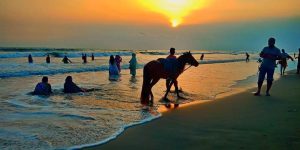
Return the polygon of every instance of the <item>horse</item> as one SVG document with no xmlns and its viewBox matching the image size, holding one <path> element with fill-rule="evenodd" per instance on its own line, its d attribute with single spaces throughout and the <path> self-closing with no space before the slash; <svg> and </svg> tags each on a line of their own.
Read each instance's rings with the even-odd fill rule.
<svg viewBox="0 0 300 150">
<path fill-rule="evenodd" d="M 143 69 L 143 82 L 140 100 L 142 105 L 147 106 L 153 106 L 153 102 L 154 98 L 152 91 L 152 87 L 162 78 L 167 80 L 166 87 L 167 85 L 167 90 L 164 96 L 164 100 L 168 101 L 167 100 L 167 96 L 170 91 L 171 86 L 174 84 L 176 93 L 177 93 L 177 97 L 180 98 L 179 94 L 177 78 L 178 78 L 180 74 L 184 72 L 185 66 L 187 63 L 188 65 L 197 67 L 199 65 L 198 61 L 194 58 L 190 52 L 185 52 L 175 60 L 174 71 L 173 72 L 167 71 L 165 69 L 163 62 L 165 59 L 161 58 L 156 60 L 151 61 L 146 64 Z"/>
</svg>

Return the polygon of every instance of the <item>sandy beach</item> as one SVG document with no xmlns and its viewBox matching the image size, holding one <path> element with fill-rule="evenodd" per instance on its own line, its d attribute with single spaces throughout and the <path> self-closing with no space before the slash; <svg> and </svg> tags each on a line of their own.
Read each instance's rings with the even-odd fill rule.
<svg viewBox="0 0 300 150">
<path fill-rule="evenodd" d="M 229 96 L 217 98 L 216 100 L 208 102 L 171 110 L 163 113 L 163 117 L 148 123 L 128 128 L 125 132 L 115 139 L 106 144 L 85 149 L 169 149 L 282 149 L 300 149 L 300 113 L 299 92 L 300 86 L 299 84 L 300 76 L 290 73 L 276 81 L 271 92 L 271 97 L 262 96 L 258 97 L 253 96 L 254 88 L 241 93 Z"/>
</svg>

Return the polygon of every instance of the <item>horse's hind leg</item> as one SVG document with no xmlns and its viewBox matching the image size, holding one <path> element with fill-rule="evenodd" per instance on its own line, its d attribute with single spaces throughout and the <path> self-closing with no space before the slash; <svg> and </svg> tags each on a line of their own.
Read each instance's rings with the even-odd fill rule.
<svg viewBox="0 0 300 150">
<path fill-rule="evenodd" d="M 151 79 L 153 80 L 151 81 L 149 90 L 151 91 L 149 91 L 150 95 L 150 106 L 153 106 L 154 97 L 152 92 L 152 88 L 159 80 L 159 78 L 155 79 Z"/>
</svg>

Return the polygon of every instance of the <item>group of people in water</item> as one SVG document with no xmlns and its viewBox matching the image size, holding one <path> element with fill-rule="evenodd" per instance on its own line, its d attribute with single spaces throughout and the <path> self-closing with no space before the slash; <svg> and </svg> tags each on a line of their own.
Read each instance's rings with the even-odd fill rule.
<svg viewBox="0 0 300 150">
<path fill-rule="evenodd" d="M 120 76 L 121 68 L 122 57 L 118 55 L 115 56 L 111 55 L 109 61 L 109 79 L 112 80 L 118 80 Z M 48 82 L 48 77 L 46 76 L 44 76 L 41 82 L 37 84 L 34 90 L 33 94 L 36 95 L 50 95 L 52 92 L 51 86 Z M 85 92 L 89 91 L 88 89 L 84 89 L 79 87 L 73 82 L 72 77 L 73 76 L 67 76 L 65 80 L 63 93 L 72 93 Z M 137 62 L 136 54 L 134 53 L 132 53 L 132 57 L 129 62 L 130 75 L 131 74 L 134 78 L 136 76 Z M 68 59 L 65 55 L 62 61 L 65 63 L 72 63 L 71 60 Z M 49 64 L 50 62 L 50 57 L 51 56 L 47 55 L 46 60 L 47 64 L 49 60 Z M 83 61 L 85 56 L 86 58 L 86 54 L 82 54 L 83 58 L 82 56 Z M 31 60 L 32 60 L 32 56 L 30 55 L 29 54 L 28 59 L 30 56 Z M 94 57 L 92 57 L 92 60 L 94 60 Z M 32 63 L 34 61 L 30 62 Z"/>
<path fill-rule="evenodd" d="M 65 55 L 62 60 L 62 62 L 66 64 L 71 63 L 73 62 Z M 87 63 L 87 54 L 83 54 L 82 52 L 82 59 L 83 63 Z M 51 63 L 51 58 L 49 54 L 47 54 L 46 59 L 46 63 L 49 64 Z M 28 57 L 28 63 L 33 63 L 33 58 L 31 54 L 29 54 Z M 91 55 L 91 60 L 94 61 L 95 59 L 93 52 Z"/>
<path fill-rule="evenodd" d="M 52 90 L 51 85 L 52 84 L 48 83 L 48 77 L 44 76 L 42 79 L 42 81 L 36 85 L 36 86 L 33 93 L 35 95 L 48 95 L 52 94 Z M 77 86 L 73 81 L 72 78 L 72 76 L 67 76 L 65 80 L 63 92 L 66 93 L 72 93 L 85 92 L 86 90 Z"/>
<path fill-rule="evenodd" d="M 109 61 L 109 79 L 112 80 L 118 80 L 120 76 L 121 68 L 122 57 L 118 55 L 115 56 L 111 55 Z M 136 76 L 137 62 L 136 54 L 134 53 L 132 53 L 132 57 L 129 62 L 129 64 L 130 74 L 134 77 Z"/>
</svg>

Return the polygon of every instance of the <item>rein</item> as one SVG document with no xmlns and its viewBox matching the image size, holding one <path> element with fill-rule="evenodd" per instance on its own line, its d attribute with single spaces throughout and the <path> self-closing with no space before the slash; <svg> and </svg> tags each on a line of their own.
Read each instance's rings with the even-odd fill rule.
<svg viewBox="0 0 300 150">
<path fill-rule="evenodd" d="M 192 65 L 188 66 L 190 67 L 185 68 L 182 72 L 182 73 L 192 67 Z"/>
</svg>

